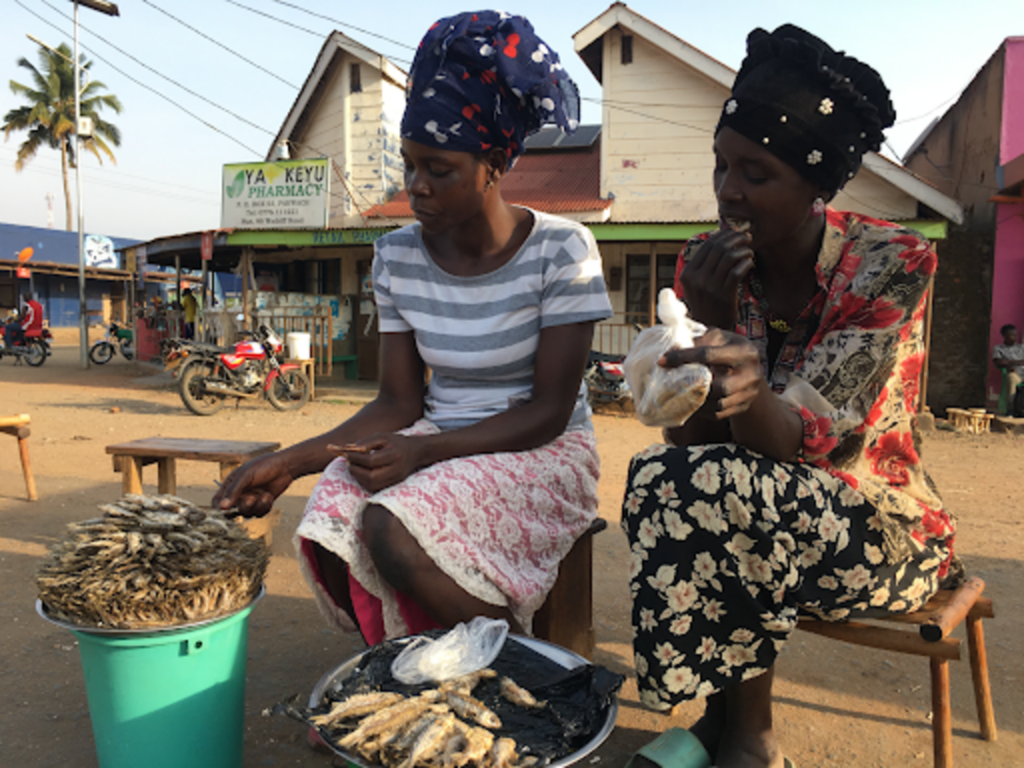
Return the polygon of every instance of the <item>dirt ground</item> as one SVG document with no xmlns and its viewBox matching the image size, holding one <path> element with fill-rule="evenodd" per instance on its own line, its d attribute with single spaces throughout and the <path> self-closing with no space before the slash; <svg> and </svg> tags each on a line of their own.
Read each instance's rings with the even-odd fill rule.
<svg viewBox="0 0 1024 768">
<path fill-rule="evenodd" d="M 96 761 L 80 662 L 73 635 L 36 617 L 33 575 L 41 557 L 70 522 L 94 516 L 96 505 L 119 497 L 120 480 L 103 448 L 108 444 L 152 436 L 271 440 L 287 445 L 327 429 L 354 412 L 357 405 L 329 395 L 294 414 L 277 413 L 266 403 L 249 403 L 205 419 L 188 413 L 154 368 L 117 359 L 105 367 L 82 371 L 76 347 L 60 347 L 43 367 L 35 369 L 0 360 L 4 415 L 26 412 L 32 416 L 31 458 L 41 499 L 27 503 L 14 439 L 0 438 L 0 767 L 49 766 L 92 768 Z M 979 739 L 965 643 L 964 661 L 951 663 L 954 754 L 957 768 L 1024 765 L 1024 596 L 1024 506 L 1020 494 L 1024 439 L 1007 435 L 972 436 L 936 431 L 925 437 L 924 458 L 949 507 L 959 516 L 958 549 L 970 572 L 985 579 L 998 616 L 984 625 L 999 737 L 993 744 Z M 928 664 L 926 659 L 846 645 L 797 632 L 781 654 L 776 679 L 776 729 L 784 751 L 800 766 L 929 766 L 932 753 Z M 274 538 L 267 596 L 254 610 L 250 622 L 245 749 L 245 766 L 332 766 L 334 759 L 307 748 L 303 727 L 287 718 L 262 716 L 262 710 L 295 693 L 308 693 L 320 676 L 362 648 L 362 641 L 326 628 L 299 573 L 290 538 L 315 480 L 308 478 L 295 484 L 279 502 L 285 516 Z M 589 763 L 619 767 L 633 751 L 669 725 L 687 726 L 700 714 L 700 704 L 688 705 L 672 718 L 644 711 L 637 700 L 630 641 L 626 542 L 617 525 L 628 458 L 658 437 L 658 433 L 612 411 L 595 417 L 603 468 L 600 514 L 613 524 L 595 540 L 597 662 L 626 676 L 616 729 Z M 215 465 L 189 462 L 179 465 L 179 495 L 206 504 L 214 490 Z M 146 490 L 155 493 L 155 469 L 147 468 Z"/>
</svg>

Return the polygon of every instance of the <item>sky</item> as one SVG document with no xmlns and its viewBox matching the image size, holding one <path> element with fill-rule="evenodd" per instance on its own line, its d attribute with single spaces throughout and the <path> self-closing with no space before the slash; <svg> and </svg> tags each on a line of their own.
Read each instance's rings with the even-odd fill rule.
<svg viewBox="0 0 1024 768">
<path fill-rule="evenodd" d="M 420 36 L 437 18 L 480 7 L 451 2 L 305 0 L 118 0 L 120 17 L 109 17 L 84 7 L 79 11 L 80 44 L 92 64 L 92 75 L 121 100 L 123 112 L 103 115 L 123 133 L 115 165 L 86 154 L 82 169 L 86 233 L 145 239 L 218 227 L 222 165 L 263 159 L 330 31 L 338 29 L 407 70 Z M 1006 36 L 1024 36 L 1024 1 L 1015 0 L 860 0 L 856 2 L 776 0 L 685 1 L 629 0 L 628 7 L 735 70 L 742 63 L 748 31 L 793 22 L 878 69 L 889 86 L 898 116 L 883 153 L 899 158 L 931 121 L 948 109 Z M 0 222 L 42 227 L 48 224 L 47 195 L 52 193 L 54 227 L 63 228 L 65 219 L 59 152 L 43 149 L 20 174 L 14 171 L 15 154 L 26 133 L 13 133 L 0 146 Z M 525 15 L 549 46 L 557 52 L 583 95 L 583 123 L 600 123 L 600 86 L 573 49 L 572 36 L 610 7 L 608 0 L 574 0 L 570 3 L 523 0 L 502 5 L 502 10 Z M 38 46 L 26 37 L 28 33 L 53 46 L 73 40 L 72 3 L 67 0 L 0 0 L 0 80 L 30 84 L 29 71 L 16 65 L 21 56 L 37 64 Z M 23 103 L 7 87 L 0 89 L 0 116 Z M 75 201 L 74 176 L 69 187 Z"/>
</svg>

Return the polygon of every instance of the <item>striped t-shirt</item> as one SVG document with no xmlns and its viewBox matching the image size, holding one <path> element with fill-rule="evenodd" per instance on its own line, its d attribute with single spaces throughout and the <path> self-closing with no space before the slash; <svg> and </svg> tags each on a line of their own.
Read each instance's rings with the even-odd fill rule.
<svg viewBox="0 0 1024 768">
<path fill-rule="evenodd" d="M 372 274 L 382 333 L 414 332 L 419 354 L 432 372 L 425 402 L 426 416 L 443 430 L 465 427 L 530 399 L 540 331 L 546 327 L 606 319 L 612 314 L 603 278 L 600 255 L 593 235 L 583 225 L 533 210 L 534 223 L 531 232 L 513 259 L 491 273 L 469 277 L 455 276 L 440 269 L 427 252 L 418 222 L 377 239 Z M 583 382 L 568 427 L 590 427 L 590 413 Z"/>
</svg>

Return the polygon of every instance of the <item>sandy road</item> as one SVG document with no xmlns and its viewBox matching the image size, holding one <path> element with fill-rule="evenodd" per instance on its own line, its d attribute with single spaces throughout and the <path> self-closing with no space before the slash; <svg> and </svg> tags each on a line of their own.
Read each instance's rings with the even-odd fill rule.
<svg viewBox="0 0 1024 768">
<path fill-rule="evenodd" d="M 62 346 L 40 370 L 0 361 L 3 413 L 29 412 L 32 418 L 31 456 L 42 500 L 32 505 L 26 501 L 13 438 L 0 437 L 0 650 L 0 766 L 96 766 L 80 664 L 73 636 L 35 617 L 33 573 L 41 555 L 71 521 L 93 516 L 96 504 L 119 496 L 120 483 L 103 448 L 108 444 L 149 436 L 272 440 L 288 444 L 320 432 L 354 412 L 354 405 L 320 400 L 297 414 L 280 414 L 265 404 L 245 404 L 207 419 L 189 415 L 174 392 L 152 387 L 154 371 L 119 360 L 103 368 L 81 371 L 76 349 Z M 976 437 L 937 432 L 925 439 L 925 460 L 949 506 L 960 518 L 959 550 L 971 571 L 985 578 L 999 617 L 985 625 L 1000 736 L 995 744 L 978 739 L 967 663 L 954 663 L 951 669 L 955 758 L 958 768 L 1024 765 L 1024 558 L 1024 505 L 1020 494 L 1024 439 L 995 435 Z M 776 726 L 784 750 L 801 766 L 929 766 L 931 761 L 928 666 L 924 659 L 850 647 L 798 632 L 787 646 L 778 664 Z M 326 628 L 298 574 L 290 537 L 314 481 L 308 478 L 296 483 L 280 501 L 285 515 L 273 545 L 267 596 L 251 618 L 246 719 L 246 766 L 331 766 L 332 758 L 309 751 L 301 727 L 285 718 L 260 716 L 263 709 L 294 693 L 307 693 L 323 673 L 361 648 L 361 641 Z M 627 676 L 616 730 L 597 754 L 602 765 L 621 766 L 629 753 L 670 723 L 684 727 L 699 714 L 700 705 L 687 706 L 672 721 L 639 708 L 632 676 L 625 540 L 616 524 L 628 457 L 657 438 L 657 432 L 612 412 L 595 418 L 602 458 L 601 515 L 614 524 L 597 538 L 595 555 L 598 662 Z M 213 492 L 214 465 L 185 462 L 179 466 L 179 494 L 204 504 Z M 148 491 L 155 491 L 155 469 L 145 476 Z"/>
</svg>

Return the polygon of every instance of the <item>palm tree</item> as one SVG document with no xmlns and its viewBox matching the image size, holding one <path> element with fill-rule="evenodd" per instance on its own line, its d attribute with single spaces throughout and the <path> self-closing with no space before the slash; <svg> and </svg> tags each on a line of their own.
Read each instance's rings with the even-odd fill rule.
<svg viewBox="0 0 1024 768">
<path fill-rule="evenodd" d="M 10 88 L 15 95 L 24 95 L 29 103 L 11 110 L 5 115 L 3 129 L 6 142 L 13 131 L 28 130 L 28 137 L 19 147 L 15 164 L 16 171 L 20 172 L 43 145 L 61 151 L 67 230 L 72 230 L 72 210 L 67 171 L 78 162 L 75 152 L 75 135 L 76 131 L 73 55 L 67 44 L 63 43 L 55 50 L 40 46 L 39 53 L 40 68 L 35 67 L 23 56 L 16 64 L 31 71 L 34 88 L 10 80 Z M 93 118 L 93 136 L 84 138 L 83 147 L 92 152 L 102 164 L 101 151 L 117 163 L 109 145 L 120 146 L 121 134 L 116 126 L 103 120 L 97 113 L 106 106 L 120 114 L 121 104 L 115 95 L 98 93 L 107 87 L 98 80 L 90 80 L 81 91 L 81 116 Z M 83 55 L 80 59 L 82 69 L 88 71 L 92 64 Z"/>
</svg>

